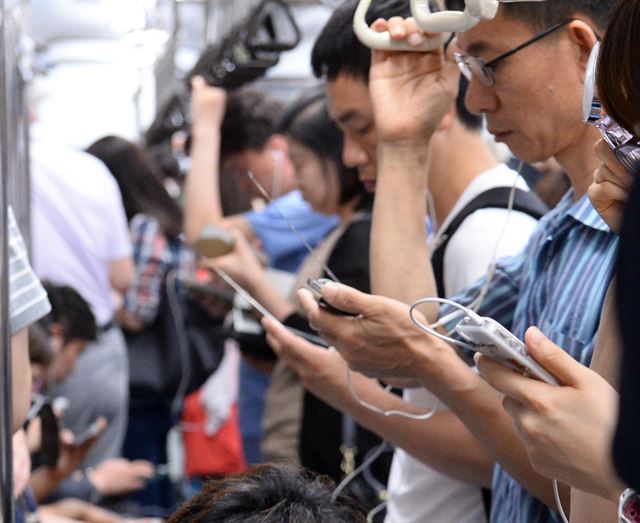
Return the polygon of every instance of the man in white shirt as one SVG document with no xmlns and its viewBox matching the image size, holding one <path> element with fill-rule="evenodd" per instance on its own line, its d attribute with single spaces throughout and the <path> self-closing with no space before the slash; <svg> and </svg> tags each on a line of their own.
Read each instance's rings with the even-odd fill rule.
<svg viewBox="0 0 640 523">
<path fill-rule="evenodd" d="M 92 156 L 64 145 L 38 139 L 37 134 L 31 140 L 32 191 L 32 229 L 34 268 L 40 278 L 74 287 L 89 303 L 96 318 L 98 333 L 98 340 L 88 346 L 78 360 L 74 374 L 53 391 L 54 395 L 67 397 L 70 401 L 64 419 L 65 425 L 75 433 L 83 432 L 99 416 L 107 417 L 108 427 L 87 458 L 85 465 L 93 465 L 107 458 L 118 456 L 126 428 L 128 404 L 128 362 L 125 342 L 120 329 L 113 321 L 118 293 L 124 293 L 132 281 L 133 269 L 129 231 L 119 189 L 111 174 L 101 162 Z"/>
<path fill-rule="evenodd" d="M 311 346 L 288 337 L 290 354 L 309 355 L 306 372 L 314 377 L 306 382 L 313 393 L 352 416 L 359 423 L 397 445 L 388 486 L 387 523 L 413 523 L 436 522 L 476 523 L 487 521 L 479 487 L 491 487 L 492 460 L 458 418 L 441 405 L 433 418 L 423 421 L 381 416 L 358 403 L 348 391 L 342 369 L 328 375 L 330 364 L 323 365 L 322 360 L 336 355 L 310 352 Z M 428 187 L 433 203 L 431 215 L 436 230 L 431 251 L 444 259 L 440 285 L 443 297 L 451 295 L 486 273 L 493 258 L 516 254 L 524 248 L 538 221 L 523 211 L 508 213 L 506 206 L 511 186 L 526 192 L 528 187 L 510 168 L 496 162 L 480 134 L 481 120 L 464 109 L 464 88 L 463 84 L 457 105 L 449 110 L 432 141 L 432 155 L 424 173 L 430 172 Z M 370 51 L 357 40 L 351 28 L 357 2 L 353 0 L 337 9 L 316 42 L 312 57 L 314 72 L 326 78 L 331 114 L 345 134 L 344 163 L 359 169 L 361 177 L 376 194 L 373 217 L 371 263 L 373 292 L 396 297 L 403 275 L 394 268 L 394 253 L 389 250 L 384 225 L 388 213 L 397 212 L 398 203 L 393 193 L 393 186 L 416 176 L 397 173 L 395 179 L 377 180 L 378 145 L 374 117 L 368 88 Z M 382 408 L 405 411 L 417 414 L 429 411 L 436 403 L 435 397 L 423 388 L 406 389 L 404 402 L 381 389 L 377 382 L 354 374 L 353 379 L 361 398 Z M 407 15 L 408 3 L 399 0 L 374 3 L 368 15 L 371 20 Z M 497 187 L 507 194 L 500 206 L 489 204 L 468 214 L 468 206 Z M 443 446 L 435 436 L 430 446 L 430 428 L 439 435 L 449 433 L 448 446 Z M 453 469 L 452 462 L 460 464 L 455 479 L 442 471 Z M 467 216 L 453 232 L 449 226 L 461 216 Z M 425 245 L 425 257 L 415 263 L 427 263 L 427 250 Z M 445 252 L 437 252 L 440 244 Z"/>
</svg>

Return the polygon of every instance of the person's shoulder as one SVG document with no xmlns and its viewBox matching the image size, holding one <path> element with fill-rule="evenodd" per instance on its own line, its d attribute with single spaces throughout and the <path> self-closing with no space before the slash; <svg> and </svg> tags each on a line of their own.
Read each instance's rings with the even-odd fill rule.
<svg viewBox="0 0 640 523">
<path fill-rule="evenodd" d="M 350 222 L 336 243 L 334 252 L 338 252 L 345 249 L 355 254 L 361 254 L 367 257 L 370 243 L 371 219 L 371 213 L 362 213 Z"/>
<path fill-rule="evenodd" d="M 276 199 L 267 206 L 267 209 L 272 210 L 276 208 L 281 211 L 285 210 L 290 211 L 294 211 L 313 212 L 310 205 L 302 196 L 299 190 L 294 190 Z"/>
<path fill-rule="evenodd" d="M 42 172 L 46 173 L 46 181 L 53 183 L 63 183 L 79 190 L 108 196 L 119 193 L 117 183 L 104 163 L 94 156 L 84 151 L 62 144 L 49 144 L 34 142 L 32 146 L 32 153 L 31 158 L 35 167 L 35 173 Z"/>
</svg>

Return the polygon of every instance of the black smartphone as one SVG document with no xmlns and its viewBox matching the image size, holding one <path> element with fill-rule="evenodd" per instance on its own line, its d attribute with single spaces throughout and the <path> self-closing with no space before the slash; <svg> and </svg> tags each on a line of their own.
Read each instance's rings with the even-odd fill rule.
<svg viewBox="0 0 640 523">
<path fill-rule="evenodd" d="M 51 468 L 55 468 L 58 462 L 60 451 L 59 431 L 60 427 L 59 421 L 52 408 L 51 403 L 47 397 L 37 395 L 34 398 L 32 407 L 25 422 L 24 428 L 28 431 L 28 425 L 36 418 L 40 418 L 40 436 L 41 442 L 40 447 L 32 456 L 32 465 L 33 469 L 43 466 Z"/>
<path fill-rule="evenodd" d="M 325 278 L 319 278 L 317 279 L 308 279 L 307 284 L 314 294 L 318 304 L 324 311 L 337 315 L 354 317 L 359 315 L 348 312 L 339 309 L 326 302 L 322 297 L 321 291 L 323 286 L 333 281 Z"/>
</svg>

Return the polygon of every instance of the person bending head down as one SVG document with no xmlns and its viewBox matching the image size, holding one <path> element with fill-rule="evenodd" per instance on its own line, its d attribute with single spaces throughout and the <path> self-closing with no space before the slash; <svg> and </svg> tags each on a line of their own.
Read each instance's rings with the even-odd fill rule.
<svg viewBox="0 0 640 523">
<path fill-rule="evenodd" d="M 293 171 L 288 155 L 287 142 L 278 131 L 278 122 L 283 109 L 279 103 L 260 92 L 245 89 L 230 94 L 227 99 L 224 119 L 221 128 L 220 158 L 222 167 L 237 176 L 240 185 L 253 197 L 262 197 L 246 175 L 247 171 L 251 171 L 271 196 L 275 198 L 291 191 L 294 187 Z"/>
<path fill-rule="evenodd" d="M 169 523 L 264 523 L 362 523 L 366 521 L 364 514 L 354 502 L 343 496 L 339 496 L 334 500 L 332 496 L 333 485 L 329 480 L 315 476 L 307 471 L 281 465 L 265 465 L 252 468 L 244 473 L 221 480 L 208 483 L 203 490 L 181 508 L 169 519 Z"/>
<path fill-rule="evenodd" d="M 352 26 L 358 0 L 347 0 L 335 11 L 316 41 L 312 53 L 312 67 L 316 77 L 325 79 L 330 114 L 344 133 L 343 161 L 347 166 L 358 168 L 361 180 L 370 191 L 374 190 L 377 171 L 377 151 L 378 139 L 369 87 L 369 77 L 371 62 L 371 50 L 360 42 L 353 31 Z M 380 18 L 390 18 L 394 16 L 411 17 L 409 2 L 405 0 L 375 0 L 367 12 L 366 20 L 370 24 Z M 457 120 L 466 131 L 479 132 L 482 126 L 482 118 L 469 112 L 463 103 L 467 87 L 466 80 L 461 80 L 459 95 L 456 102 L 456 110 Z M 441 149 L 451 140 L 445 140 L 446 144 L 438 144 L 437 148 Z"/>
<path fill-rule="evenodd" d="M 596 140 L 598 132 L 582 123 L 582 96 L 586 65 L 592 48 L 606 27 L 608 15 L 615 0 L 579 0 L 567 1 L 554 1 L 501 4 L 497 15 L 493 20 L 483 21 L 468 31 L 458 35 L 457 42 L 461 52 L 456 59 L 463 72 L 471 80 L 465 103 L 471 112 L 485 115 L 488 129 L 498 142 L 503 142 L 520 158 L 529 162 L 541 161 L 554 157 L 566 168 L 577 192 L 582 193 L 590 183 L 592 169 L 587 160 L 594 155 L 584 153 Z M 450 0 L 446 5 L 453 10 L 463 8 L 464 1 Z"/>
</svg>

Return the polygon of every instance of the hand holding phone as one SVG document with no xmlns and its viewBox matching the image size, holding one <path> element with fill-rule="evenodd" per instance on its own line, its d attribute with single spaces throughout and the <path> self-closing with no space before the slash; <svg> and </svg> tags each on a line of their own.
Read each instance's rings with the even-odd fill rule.
<svg viewBox="0 0 640 523">
<path fill-rule="evenodd" d="M 480 318 L 481 323 L 472 318 L 466 317 L 455 327 L 457 333 L 478 352 L 517 372 L 556 386 L 560 385 L 557 379 L 546 370 L 530 356 L 524 343 L 496 321 L 490 318 Z"/>
<path fill-rule="evenodd" d="M 325 278 L 319 278 L 317 279 L 308 279 L 307 284 L 312 291 L 316 299 L 319 306 L 324 310 L 329 313 L 341 316 L 350 316 L 354 317 L 359 315 L 358 314 L 347 312 L 339 309 L 326 302 L 322 296 L 322 287 L 328 283 L 333 281 Z"/>
</svg>

